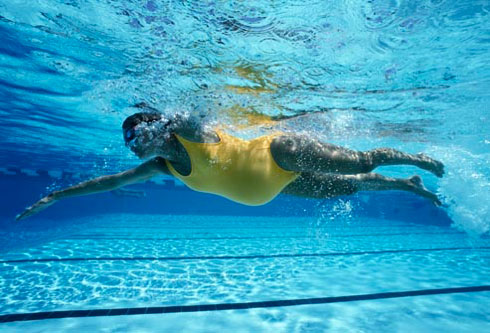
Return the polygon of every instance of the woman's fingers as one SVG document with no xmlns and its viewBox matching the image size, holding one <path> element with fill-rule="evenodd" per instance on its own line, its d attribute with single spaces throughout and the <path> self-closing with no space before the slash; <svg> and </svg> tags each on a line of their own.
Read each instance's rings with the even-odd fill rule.
<svg viewBox="0 0 490 333">
<path fill-rule="evenodd" d="M 21 220 L 38 213 L 51 205 L 55 202 L 55 200 L 49 197 L 44 197 L 33 205 L 29 207 L 23 212 L 15 217 L 17 221 Z"/>
<path fill-rule="evenodd" d="M 25 210 L 25 211 L 20 214 L 19 213 L 16 217 L 16 220 L 19 221 L 28 217 L 36 213 L 36 212 L 33 206 L 30 207 Z"/>
<path fill-rule="evenodd" d="M 23 219 L 28 216 L 27 213 L 28 215 L 28 210 L 24 211 L 23 213 L 19 214 L 15 217 L 16 221 L 19 221 Z"/>
</svg>

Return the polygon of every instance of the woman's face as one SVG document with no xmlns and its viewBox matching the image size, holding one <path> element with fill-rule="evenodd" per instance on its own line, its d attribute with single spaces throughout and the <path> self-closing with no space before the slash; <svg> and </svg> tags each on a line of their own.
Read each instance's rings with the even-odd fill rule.
<svg viewBox="0 0 490 333">
<path fill-rule="evenodd" d="M 123 133 L 126 144 L 138 157 L 143 159 L 158 155 L 164 157 L 169 154 L 169 141 L 171 137 L 168 127 L 170 120 L 162 117 L 163 119 L 149 122 L 142 122 L 127 130 Z"/>
</svg>

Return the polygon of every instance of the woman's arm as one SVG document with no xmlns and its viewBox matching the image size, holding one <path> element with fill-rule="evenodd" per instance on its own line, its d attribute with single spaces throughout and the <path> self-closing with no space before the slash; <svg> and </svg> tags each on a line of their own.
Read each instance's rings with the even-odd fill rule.
<svg viewBox="0 0 490 333">
<path fill-rule="evenodd" d="M 160 157 L 156 157 L 142 164 L 135 168 L 113 175 L 102 176 L 73 186 L 60 191 L 56 191 L 43 198 L 28 208 L 22 213 L 16 216 L 16 220 L 24 219 L 41 211 L 58 201 L 65 198 L 80 196 L 96 193 L 110 191 L 126 185 L 145 181 L 159 174 L 170 174 L 167 167 L 164 159 Z"/>
</svg>

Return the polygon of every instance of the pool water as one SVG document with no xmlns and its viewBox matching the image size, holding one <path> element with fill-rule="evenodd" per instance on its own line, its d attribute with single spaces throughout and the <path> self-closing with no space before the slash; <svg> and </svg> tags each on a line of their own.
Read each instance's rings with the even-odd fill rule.
<svg viewBox="0 0 490 333">
<path fill-rule="evenodd" d="M 490 237 L 490 66 L 490 3 L 486 0 L 348 0 L 213 1 L 143 0 L 0 0 L 0 230 L 0 331 L 151 332 L 159 331 L 320 332 L 490 332 Z M 120 126 L 126 117 L 140 110 L 133 106 L 142 101 L 168 115 L 182 111 L 245 140 L 277 130 L 301 134 L 356 150 L 390 147 L 411 153 L 424 152 L 446 164 L 443 179 L 409 165 L 376 168 L 383 175 L 405 178 L 419 173 L 427 187 L 439 196 L 444 206 L 436 208 L 426 200 L 406 192 L 368 192 L 333 199 L 311 200 L 282 195 L 263 207 L 246 207 L 212 195 L 193 192 L 169 177 L 162 177 L 118 191 L 65 200 L 18 224 L 14 215 L 49 193 L 101 175 L 118 173 L 142 163 L 124 145 Z M 276 122 L 274 117 L 302 115 L 289 121 Z"/>
<path fill-rule="evenodd" d="M 29 313 L 42 311 L 114 309 L 220 304 L 239 304 L 251 302 L 267 302 L 255 308 L 243 310 L 213 310 L 217 313 L 128 315 L 114 319 L 107 313 L 107 322 L 88 313 L 82 318 L 46 319 L 59 327 L 73 329 L 106 328 L 117 331 L 162 329 L 171 330 L 210 330 L 214 327 L 241 327 L 245 330 L 321 331 L 325 329 L 370 331 L 379 329 L 407 331 L 422 328 L 426 331 L 436 328 L 446 331 L 485 331 L 489 326 L 487 306 L 490 296 L 489 292 L 426 295 L 385 300 L 355 300 L 339 304 L 300 305 L 284 307 L 266 303 L 271 301 L 292 300 L 479 286 L 487 284 L 490 273 L 490 239 L 473 239 L 466 234 L 449 227 L 419 225 L 390 220 L 358 219 L 344 224 L 317 226 L 313 218 L 210 216 L 173 216 L 114 214 L 86 221 L 84 230 L 24 251 L 11 252 L 1 258 L 1 313 Z M 44 323 L 18 321 L 3 325 L 7 330 L 50 326 Z"/>
</svg>

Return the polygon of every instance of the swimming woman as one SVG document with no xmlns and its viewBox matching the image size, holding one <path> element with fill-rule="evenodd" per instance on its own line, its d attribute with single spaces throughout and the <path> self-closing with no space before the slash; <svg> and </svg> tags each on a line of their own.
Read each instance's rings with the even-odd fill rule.
<svg viewBox="0 0 490 333">
<path fill-rule="evenodd" d="M 167 175 L 175 177 L 194 190 L 216 194 L 242 204 L 254 206 L 266 204 L 280 193 L 311 198 L 329 198 L 342 195 L 348 195 L 361 191 L 399 190 L 412 192 L 428 199 L 437 205 L 441 204 L 436 195 L 425 188 L 419 175 L 407 179 L 391 178 L 370 172 L 377 167 L 391 165 L 412 165 L 429 171 L 441 178 L 444 172 L 443 164 L 423 154 L 412 155 L 389 148 L 379 148 L 364 152 L 350 150 L 339 146 L 321 142 L 310 136 L 285 133 L 275 133 L 250 140 L 243 140 L 215 128 L 209 128 L 187 115 L 178 113 L 168 117 L 149 107 L 146 112 L 139 112 L 127 118 L 122 125 L 125 144 L 140 158 L 149 160 L 134 168 L 117 174 L 102 176 L 50 194 L 37 202 L 15 218 L 20 220 L 35 214 L 62 199 L 114 190 L 127 185 L 145 181 L 157 175 Z"/>
</svg>

